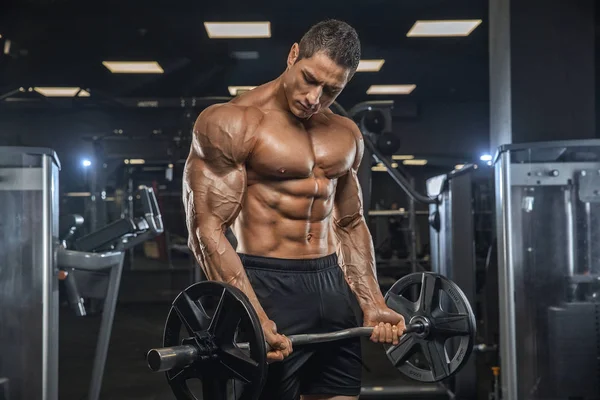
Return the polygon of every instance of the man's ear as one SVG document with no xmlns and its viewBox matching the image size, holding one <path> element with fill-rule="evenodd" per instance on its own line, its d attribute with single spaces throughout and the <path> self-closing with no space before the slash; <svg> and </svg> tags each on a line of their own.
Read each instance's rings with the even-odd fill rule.
<svg viewBox="0 0 600 400">
<path fill-rule="evenodd" d="M 287 67 L 288 69 L 293 65 L 294 65 L 297 60 L 299 56 L 299 44 L 295 42 L 292 46 L 288 55 L 287 63 Z"/>
</svg>

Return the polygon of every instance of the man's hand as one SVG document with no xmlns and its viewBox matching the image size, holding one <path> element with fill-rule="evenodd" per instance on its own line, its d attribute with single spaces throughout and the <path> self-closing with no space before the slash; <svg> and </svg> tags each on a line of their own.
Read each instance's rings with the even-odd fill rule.
<svg viewBox="0 0 600 400">
<path fill-rule="evenodd" d="M 364 326 L 374 327 L 370 340 L 376 343 L 387 343 L 395 345 L 399 344 L 399 338 L 403 335 L 405 328 L 405 321 L 403 316 L 390 309 L 384 304 L 380 305 L 376 305 L 363 309 L 363 314 Z"/>
<path fill-rule="evenodd" d="M 278 334 L 276 324 L 272 320 L 268 320 L 262 324 L 262 326 L 266 342 L 271 347 L 271 351 L 267 351 L 267 362 L 281 361 L 292 353 L 293 350 L 291 341 L 285 335 Z"/>
</svg>

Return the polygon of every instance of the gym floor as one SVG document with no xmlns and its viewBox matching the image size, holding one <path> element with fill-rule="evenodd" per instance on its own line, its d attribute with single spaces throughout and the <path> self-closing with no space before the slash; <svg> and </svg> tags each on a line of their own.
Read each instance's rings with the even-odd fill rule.
<svg viewBox="0 0 600 400">
<path fill-rule="evenodd" d="M 150 348 L 160 346 L 164 322 L 169 309 L 169 303 L 162 301 L 158 303 L 121 301 L 116 312 L 102 389 L 101 399 L 158 400 L 174 400 L 173 396 L 163 374 L 152 373 L 146 366 L 145 355 Z M 95 348 L 101 315 L 78 318 L 67 308 L 61 308 L 60 321 L 60 356 L 59 379 L 61 400 L 84 400 L 87 396 L 91 375 Z M 364 348 L 364 360 L 366 367 L 364 371 L 364 386 L 400 387 L 405 390 L 416 387 L 426 389 L 427 385 L 409 381 L 392 368 L 380 346 L 366 341 Z M 120 296 L 122 300 L 128 298 L 129 288 L 133 289 L 132 277 L 137 276 L 135 281 L 143 283 L 142 275 L 130 273 L 124 275 Z M 413 397 L 402 395 L 401 399 L 420 398 L 447 398 L 426 396 Z M 138 286 L 136 292 L 144 291 L 142 287 Z M 400 398 L 394 395 L 386 398 Z M 370 398 L 363 395 L 361 399 Z"/>
</svg>

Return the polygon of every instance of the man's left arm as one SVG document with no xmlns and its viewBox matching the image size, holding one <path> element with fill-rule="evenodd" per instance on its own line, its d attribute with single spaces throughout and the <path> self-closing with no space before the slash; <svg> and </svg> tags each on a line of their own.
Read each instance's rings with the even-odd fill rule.
<svg viewBox="0 0 600 400">
<path fill-rule="evenodd" d="M 351 289 L 357 298 L 363 313 L 364 325 L 375 327 L 371 340 L 377 342 L 397 343 L 405 328 L 405 323 L 403 317 L 387 307 L 377 280 L 375 262 L 375 254 L 372 239 L 364 217 L 363 210 L 362 194 L 357 174 L 364 150 L 363 138 L 361 132 L 353 122 L 348 122 L 355 136 L 357 145 L 355 160 L 352 167 L 348 173 L 338 179 L 337 187 L 334 202 L 334 212 L 333 231 L 337 240 L 337 253 L 342 270 Z"/>
</svg>

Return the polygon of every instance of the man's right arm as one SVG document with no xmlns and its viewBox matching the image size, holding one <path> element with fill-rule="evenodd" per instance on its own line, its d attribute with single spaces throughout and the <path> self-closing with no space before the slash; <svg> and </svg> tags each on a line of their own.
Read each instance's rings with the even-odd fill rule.
<svg viewBox="0 0 600 400">
<path fill-rule="evenodd" d="M 269 319 L 259 302 L 247 276 L 239 257 L 225 235 L 227 227 L 238 217 L 247 188 L 247 181 L 245 163 L 256 141 L 255 131 L 263 116 L 262 112 L 256 109 L 225 104 L 210 107 L 203 111 L 195 123 L 190 153 L 184 170 L 183 183 L 183 198 L 189 235 L 188 244 L 195 257 L 209 280 L 225 282 L 242 290 L 248 297 L 259 317 L 269 344 L 279 341 L 288 342 L 282 335 L 271 336 L 268 331 L 276 332 L 276 327 Z M 291 342 L 282 354 L 269 354 L 271 359 L 281 359 L 289 354 Z"/>
</svg>

